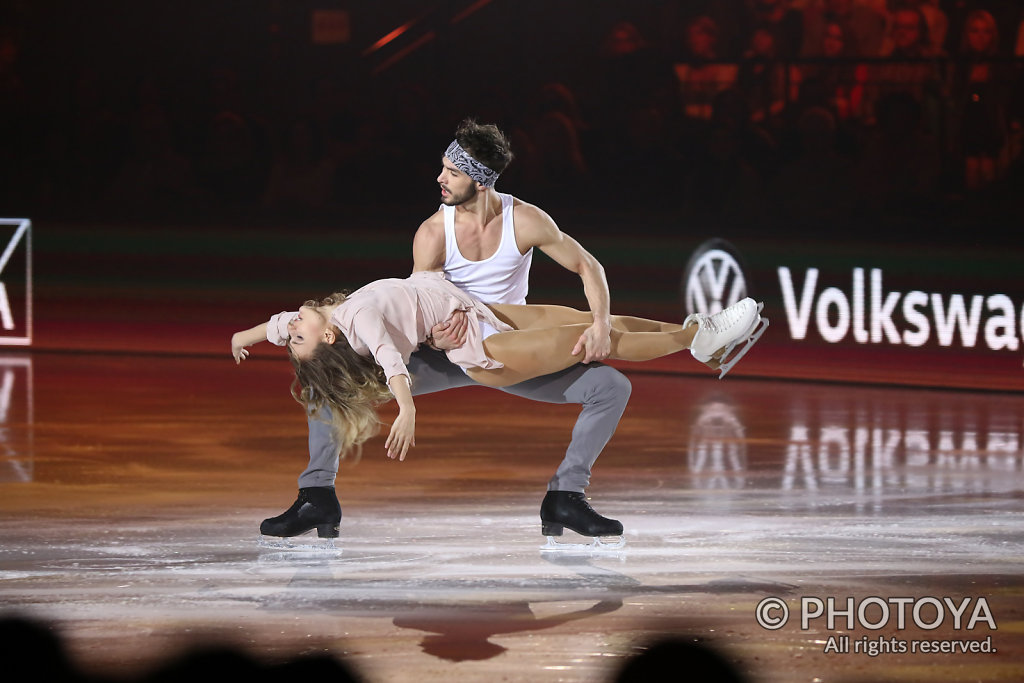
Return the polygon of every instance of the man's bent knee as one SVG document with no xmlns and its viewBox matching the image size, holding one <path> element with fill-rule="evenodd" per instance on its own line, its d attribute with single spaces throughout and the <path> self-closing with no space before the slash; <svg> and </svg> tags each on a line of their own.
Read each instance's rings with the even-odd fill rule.
<svg viewBox="0 0 1024 683">
<path fill-rule="evenodd" d="M 628 401 L 631 395 L 632 385 L 629 379 L 619 371 L 609 366 L 602 365 L 593 367 L 586 374 L 593 383 L 590 388 L 588 402 L 605 402 L 620 403 L 624 406 Z"/>
</svg>

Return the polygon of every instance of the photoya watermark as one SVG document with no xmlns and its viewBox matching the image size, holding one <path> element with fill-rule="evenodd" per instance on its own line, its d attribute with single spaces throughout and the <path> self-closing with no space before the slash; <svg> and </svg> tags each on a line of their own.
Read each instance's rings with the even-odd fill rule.
<svg viewBox="0 0 1024 683">
<path fill-rule="evenodd" d="M 819 629 L 852 631 L 858 629 L 873 631 L 884 629 L 932 631 L 942 628 L 980 637 L 983 631 L 995 631 L 999 629 L 986 597 L 907 597 L 825 598 L 806 596 L 799 599 L 799 629 L 804 630 Z M 902 638 L 884 635 L 876 637 L 840 634 L 831 636 L 823 644 L 823 653 L 864 654 L 873 657 L 881 654 L 996 653 L 991 636 L 959 639 Z M 766 597 L 759 602 L 755 610 L 755 618 L 761 627 L 768 630 L 779 630 L 791 622 L 790 604 L 778 597 Z"/>
<path fill-rule="evenodd" d="M 861 599 L 804 597 L 800 599 L 800 629 L 804 630 L 823 625 L 831 631 L 837 628 L 877 630 L 888 627 L 904 630 L 912 626 L 924 630 L 935 630 L 945 625 L 957 630 L 975 630 L 980 624 L 997 631 L 997 625 L 986 599 L 967 597 L 956 599 L 948 597 L 872 597 Z M 762 599 L 755 610 L 758 624 L 769 630 L 778 630 L 789 622 L 790 612 L 788 604 L 780 598 L 770 597 Z"/>
</svg>

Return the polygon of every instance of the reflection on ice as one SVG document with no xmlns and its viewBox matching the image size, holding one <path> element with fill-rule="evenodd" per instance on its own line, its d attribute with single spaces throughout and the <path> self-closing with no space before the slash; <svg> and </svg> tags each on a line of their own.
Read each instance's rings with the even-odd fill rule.
<svg viewBox="0 0 1024 683">
<path fill-rule="evenodd" d="M 0 482 L 31 482 L 34 476 L 33 436 L 34 432 L 34 395 L 31 356 L 0 356 Z"/>
<path fill-rule="evenodd" d="M 959 393 L 908 392 L 908 400 L 867 401 L 857 399 L 857 388 L 821 388 L 851 398 L 808 401 L 805 392 L 787 400 L 786 394 L 775 395 L 787 415 L 783 434 L 751 433 L 735 406 L 720 392 L 698 406 L 690 428 L 689 466 L 696 485 L 703 489 L 741 490 L 755 486 L 805 494 L 793 502 L 797 505 L 818 506 L 851 502 L 859 508 L 882 509 L 888 500 L 925 495 L 957 493 L 964 494 L 1005 495 L 1019 490 L 1024 476 L 1024 455 L 1021 450 L 1024 415 L 1020 401 L 1001 400 L 1002 396 Z M 780 466 L 769 471 L 760 470 L 754 482 L 748 451 L 752 441 L 782 443 Z M 758 459 L 763 465 L 771 456 L 771 448 L 758 448 Z"/>
<path fill-rule="evenodd" d="M 701 404 L 692 425 L 689 447 L 689 464 L 691 471 L 702 473 L 701 487 L 714 489 L 742 489 L 746 484 L 747 454 L 746 430 L 739 416 L 727 399 L 717 396 Z"/>
</svg>

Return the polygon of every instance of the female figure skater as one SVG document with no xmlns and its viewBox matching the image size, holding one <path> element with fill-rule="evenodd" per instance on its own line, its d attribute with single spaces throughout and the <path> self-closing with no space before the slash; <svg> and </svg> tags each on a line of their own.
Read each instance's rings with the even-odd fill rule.
<svg viewBox="0 0 1024 683">
<path fill-rule="evenodd" d="M 400 408 L 385 444 L 388 456 L 402 461 L 415 441 L 415 409 L 405 362 L 420 343 L 430 343 L 429 330 L 461 310 L 468 317 L 467 340 L 463 346 L 444 353 L 478 383 L 496 387 L 507 386 L 567 368 L 580 360 L 571 353 L 581 334 L 593 322 L 591 313 L 561 306 L 537 305 L 482 304 L 448 281 L 441 272 L 420 271 L 405 279 L 377 280 L 348 295 L 335 294 L 320 301 L 309 301 L 296 312 L 281 312 L 266 322 L 233 335 L 231 345 L 236 364 L 248 357 L 247 347 L 263 340 L 287 346 L 296 374 L 292 394 L 312 415 L 329 403 L 334 417 L 333 428 L 342 453 L 376 435 L 379 423 L 375 408 L 394 396 Z M 612 316 L 611 359 L 645 361 L 689 348 L 694 357 L 725 374 L 768 325 L 759 315 L 761 305 L 748 298 L 714 315 L 690 315 L 682 325 L 625 316 Z M 728 361 L 726 357 L 742 341 L 748 343 Z"/>
</svg>

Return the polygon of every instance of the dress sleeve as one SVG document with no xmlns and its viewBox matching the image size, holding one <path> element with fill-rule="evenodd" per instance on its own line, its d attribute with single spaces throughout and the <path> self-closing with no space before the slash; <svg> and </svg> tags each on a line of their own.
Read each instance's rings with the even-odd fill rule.
<svg viewBox="0 0 1024 683">
<path fill-rule="evenodd" d="M 387 327 L 380 311 L 372 308 L 363 308 L 352 317 L 352 328 L 355 333 L 366 346 L 376 361 L 383 368 L 388 383 L 392 377 L 399 375 L 411 376 L 402 357 Z"/>
<path fill-rule="evenodd" d="M 283 312 L 273 315 L 268 322 L 267 327 L 267 340 L 275 345 L 282 346 L 286 345 L 290 337 L 286 326 L 299 314 L 296 310 L 291 312 Z"/>
</svg>

